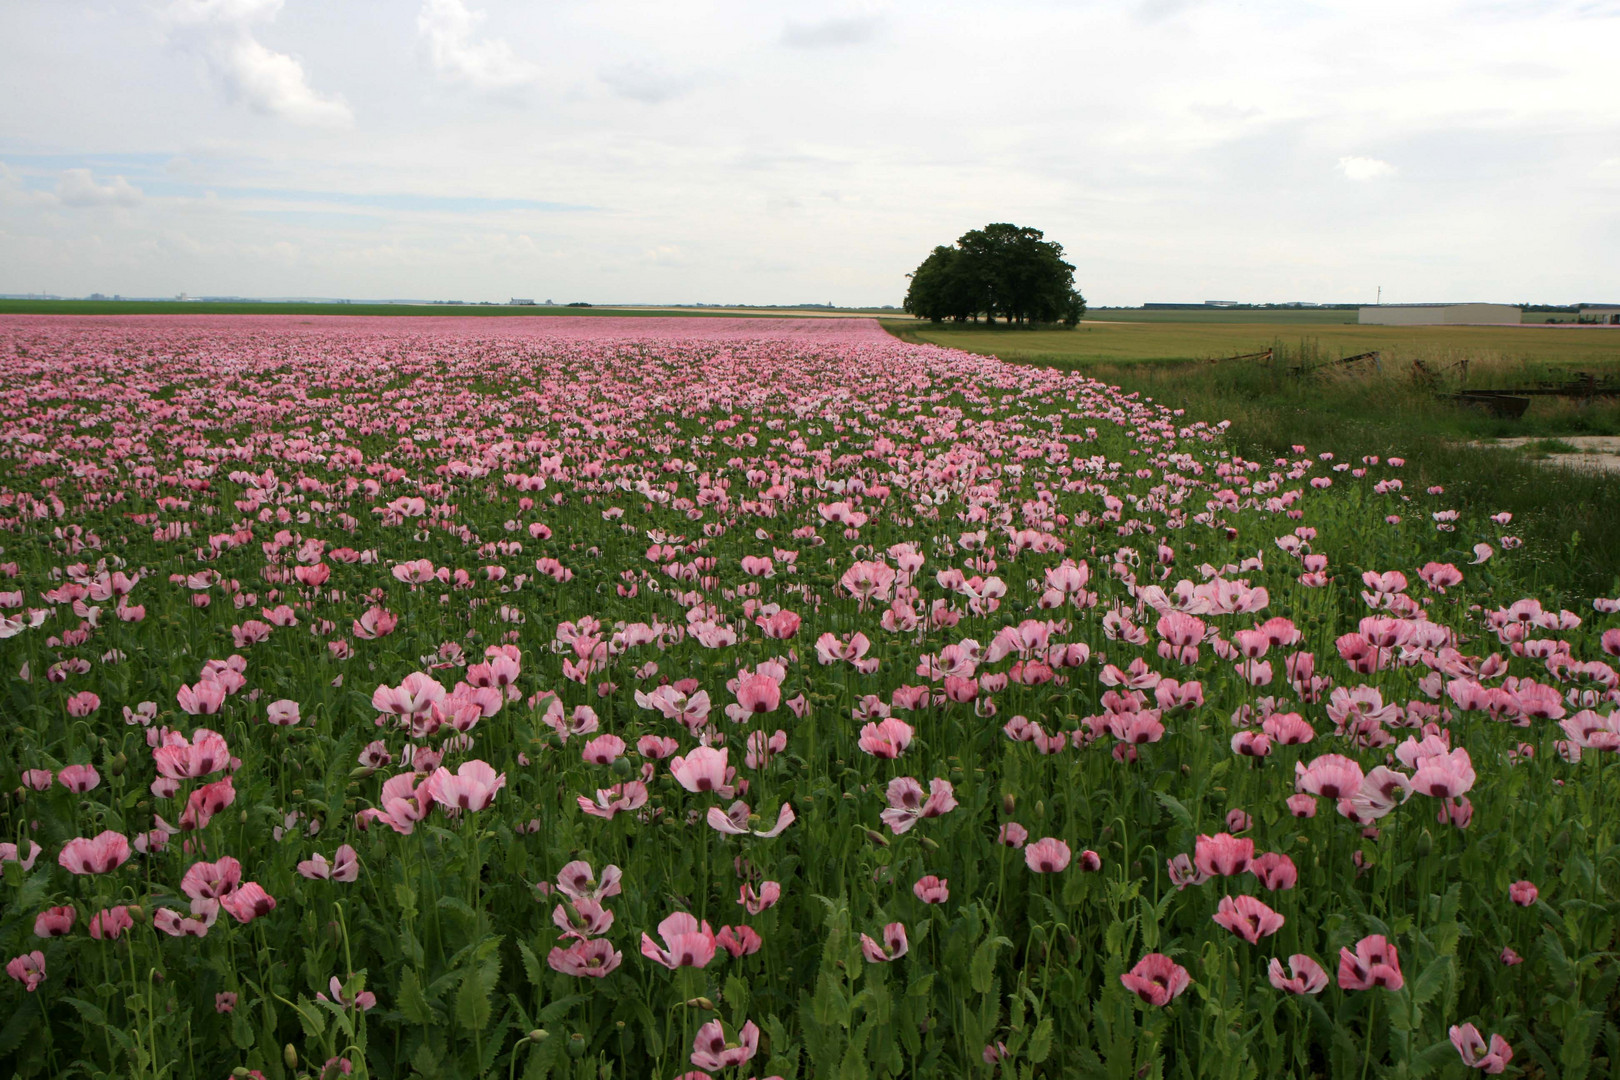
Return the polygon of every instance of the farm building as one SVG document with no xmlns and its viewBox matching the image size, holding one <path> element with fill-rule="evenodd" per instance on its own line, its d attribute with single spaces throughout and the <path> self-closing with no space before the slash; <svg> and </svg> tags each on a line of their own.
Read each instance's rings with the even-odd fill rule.
<svg viewBox="0 0 1620 1080">
<path fill-rule="evenodd" d="M 1411 304 L 1362 306 L 1359 311 L 1359 323 L 1377 325 L 1449 325 L 1517 323 L 1521 322 L 1521 308 L 1513 305 L 1482 303 L 1463 303 L 1451 304 L 1434 303 L 1430 304 Z"/>
<path fill-rule="evenodd" d="M 1595 321 L 1602 324 L 1611 325 L 1620 325 L 1620 305 L 1608 305 L 1582 304 L 1578 310 L 1578 318 L 1583 321 Z"/>
</svg>

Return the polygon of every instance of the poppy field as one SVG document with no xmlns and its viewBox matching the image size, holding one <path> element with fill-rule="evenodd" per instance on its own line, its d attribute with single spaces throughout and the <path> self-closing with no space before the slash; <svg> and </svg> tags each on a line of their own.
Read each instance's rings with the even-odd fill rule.
<svg viewBox="0 0 1620 1080">
<path fill-rule="evenodd" d="M 1406 485 L 1402 458 L 1338 457 L 1328 444 L 1257 462 L 1233 454 L 1221 417 L 1192 417 L 1084 376 L 891 339 L 872 320 L 568 319 L 521 320 L 0 316 L 0 1074 L 28 1077 L 988 1078 L 1620 1076 L 1615 928 L 1620 909 L 1620 583 L 1597 597 L 1515 534 L 1511 514 L 1460 510 L 1441 488 Z"/>
</svg>

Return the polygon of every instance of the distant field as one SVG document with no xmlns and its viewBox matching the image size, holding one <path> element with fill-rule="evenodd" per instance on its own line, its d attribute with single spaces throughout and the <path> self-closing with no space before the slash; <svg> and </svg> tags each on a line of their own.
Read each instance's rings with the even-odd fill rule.
<svg viewBox="0 0 1620 1080">
<path fill-rule="evenodd" d="M 1297 349 L 1303 343 L 1328 356 L 1347 356 L 1379 349 L 1392 362 L 1410 364 L 1412 359 L 1444 363 L 1467 357 L 1477 361 L 1600 365 L 1620 363 L 1620 330 L 1598 327 L 1560 327 L 1444 326 L 1406 327 L 1312 324 L 1286 319 L 1262 322 L 1157 320 L 1113 323 L 1100 314 L 1096 323 L 1089 318 L 1073 330 L 1021 330 L 960 328 L 907 322 L 887 324 L 896 332 L 911 339 L 996 355 L 1004 359 L 1064 366 L 1102 362 L 1207 360 L 1261 351 L 1278 344 Z"/>
<path fill-rule="evenodd" d="M 1262 322 L 1284 324 L 1355 324 L 1358 320 L 1358 309 L 1276 309 L 1264 310 L 1242 309 L 1153 309 L 1129 308 L 1119 309 L 1101 308 L 1088 311 L 1087 320 L 1174 323 L 1231 323 Z"/>
<path fill-rule="evenodd" d="M 874 309 L 696 308 L 475 305 L 255 302 L 39 300 L 0 300 L 0 314 L 125 315 L 162 314 L 219 315 L 283 315 L 485 317 L 559 316 L 734 317 L 782 318 L 808 315 L 860 317 L 884 315 L 897 318 L 896 312 Z"/>
</svg>

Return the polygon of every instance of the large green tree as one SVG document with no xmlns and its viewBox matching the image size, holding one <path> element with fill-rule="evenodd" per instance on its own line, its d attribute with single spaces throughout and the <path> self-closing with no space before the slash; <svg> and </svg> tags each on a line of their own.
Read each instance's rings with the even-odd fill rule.
<svg viewBox="0 0 1620 1080">
<path fill-rule="evenodd" d="M 904 304 L 905 311 L 937 322 L 1003 318 L 1013 325 L 1060 322 L 1073 327 L 1084 314 L 1085 301 L 1073 283 L 1074 266 L 1064 260 L 1062 245 L 1045 239 L 1041 230 L 1001 222 L 967 232 L 952 246 L 937 246 L 910 276 L 911 282 Z"/>
</svg>

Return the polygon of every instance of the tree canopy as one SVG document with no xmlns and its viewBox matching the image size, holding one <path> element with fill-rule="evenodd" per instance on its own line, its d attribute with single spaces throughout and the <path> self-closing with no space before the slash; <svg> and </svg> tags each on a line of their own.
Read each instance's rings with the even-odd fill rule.
<svg viewBox="0 0 1620 1080">
<path fill-rule="evenodd" d="M 1061 322 L 1073 327 L 1085 313 L 1085 301 L 1073 283 L 1074 266 L 1064 260 L 1062 244 L 1045 240 L 1041 230 L 997 222 L 965 233 L 953 246 L 937 245 L 910 276 L 911 282 L 903 306 L 907 312 L 936 322 L 1004 318 L 1012 324 Z"/>
</svg>

